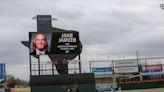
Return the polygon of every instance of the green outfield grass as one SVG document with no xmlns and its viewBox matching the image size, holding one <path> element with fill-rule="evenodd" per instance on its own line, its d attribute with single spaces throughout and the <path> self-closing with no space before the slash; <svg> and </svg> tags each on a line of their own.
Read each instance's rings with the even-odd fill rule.
<svg viewBox="0 0 164 92">
<path fill-rule="evenodd" d="M 120 92 L 164 92 L 164 88 L 154 88 L 152 89 L 144 89 L 132 90 L 123 90 Z"/>
</svg>

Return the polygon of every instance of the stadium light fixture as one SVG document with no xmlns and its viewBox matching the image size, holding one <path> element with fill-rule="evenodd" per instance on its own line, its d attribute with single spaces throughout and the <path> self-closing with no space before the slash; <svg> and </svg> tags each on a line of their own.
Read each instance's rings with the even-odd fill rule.
<svg viewBox="0 0 164 92">
<path fill-rule="evenodd" d="M 160 7 L 163 11 L 164 7 L 164 3 L 162 4 L 160 4 Z"/>
</svg>

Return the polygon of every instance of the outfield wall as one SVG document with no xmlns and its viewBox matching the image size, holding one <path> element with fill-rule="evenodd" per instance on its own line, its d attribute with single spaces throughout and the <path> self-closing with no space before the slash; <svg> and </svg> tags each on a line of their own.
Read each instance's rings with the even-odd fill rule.
<svg viewBox="0 0 164 92">
<path fill-rule="evenodd" d="M 124 90 L 137 89 L 142 89 L 155 88 L 163 88 L 164 86 L 164 80 L 162 81 L 153 81 L 141 82 L 127 83 L 120 83 L 116 84 L 119 86 L 117 87 L 120 87 Z"/>
<path fill-rule="evenodd" d="M 1 92 L 31 92 L 31 88 L 29 87 L 27 88 L 10 88 L 3 90 L 5 91 L 0 91 Z"/>
</svg>

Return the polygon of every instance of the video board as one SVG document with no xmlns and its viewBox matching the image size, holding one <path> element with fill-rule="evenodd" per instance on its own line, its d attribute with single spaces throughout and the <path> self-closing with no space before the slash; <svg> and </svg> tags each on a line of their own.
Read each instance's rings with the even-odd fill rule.
<svg viewBox="0 0 164 92">
<path fill-rule="evenodd" d="M 33 55 L 47 55 L 64 54 L 79 54 L 80 52 L 81 47 L 79 41 L 79 33 L 75 31 L 66 31 L 64 32 L 57 32 L 47 33 L 35 32 L 31 32 L 29 33 L 30 47 L 30 54 Z"/>
</svg>

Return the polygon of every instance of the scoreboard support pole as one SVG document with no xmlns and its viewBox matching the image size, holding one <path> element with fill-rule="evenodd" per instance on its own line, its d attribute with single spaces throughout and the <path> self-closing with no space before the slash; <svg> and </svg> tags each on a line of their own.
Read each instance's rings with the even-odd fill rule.
<svg viewBox="0 0 164 92">
<path fill-rule="evenodd" d="M 81 71 L 81 57 L 79 53 L 79 73 L 83 73 Z"/>
</svg>

